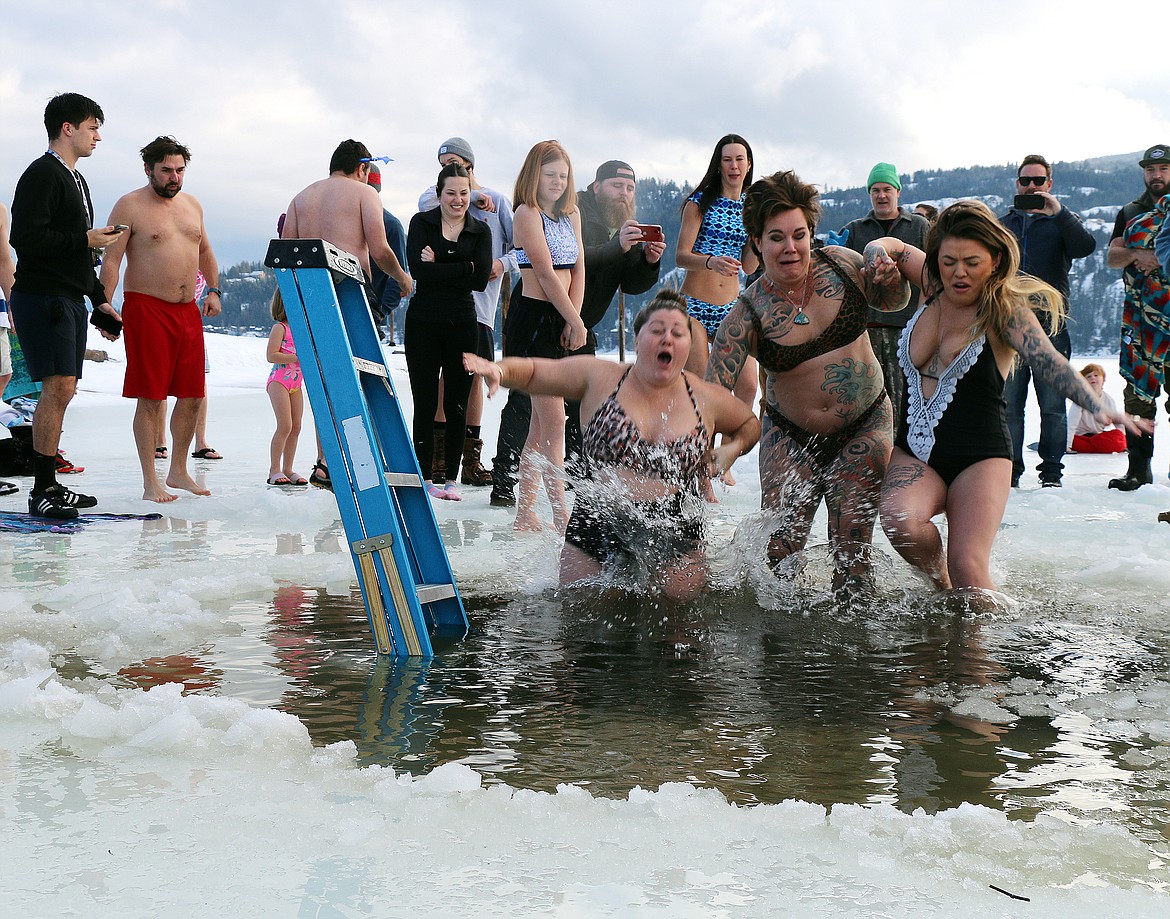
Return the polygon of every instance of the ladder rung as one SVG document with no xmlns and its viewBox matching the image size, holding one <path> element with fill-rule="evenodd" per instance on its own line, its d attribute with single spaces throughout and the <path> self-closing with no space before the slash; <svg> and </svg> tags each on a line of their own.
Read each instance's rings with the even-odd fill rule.
<svg viewBox="0 0 1170 919">
<path fill-rule="evenodd" d="M 354 356 L 353 361 L 355 369 L 359 371 L 384 378 L 388 378 L 388 374 L 384 364 L 379 363 Z"/>
<path fill-rule="evenodd" d="M 392 487 L 422 487 L 422 481 L 419 475 L 412 473 L 386 472 L 385 479 L 388 485 Z"/>
<path fill-rule="evenodd" d="M 454 585 L 450 584 L 431 584 L 417 586 L 416 592 L 419 602 L 423 604 L 429 603 L 444 599 L 455 597 L 456 593 Z"/>
</svg>

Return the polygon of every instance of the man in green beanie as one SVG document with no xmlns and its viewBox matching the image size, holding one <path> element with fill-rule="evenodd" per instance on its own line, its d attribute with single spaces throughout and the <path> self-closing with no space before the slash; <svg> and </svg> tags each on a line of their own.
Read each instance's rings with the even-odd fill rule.
<svg viewBox="0 0 1170 919">
<path fill-rule="evenodd" d="M 870 171 L 867 182 L 872 208 L 868 215 L 848 223 L 842 232 L 849 234 L 843 245 L 862 254 L 868 243 L 886 236 L 892 236 L 923 250 L 930 225 L 927 219 L 899 208 L 901 184 L 896 168 L 891 163 L 879 162 Z M 883 312 L 870 305 L 868 320 L 868 332 L 873 349 L 882 367 L 894 411 L 894 433 L 896 438 L 904 425 L 906 417 L 905 379 L 897 361 L 898 340 L 903 329 L 918 307 L 920 292 L 917 287 L 912 287 L 909 303 L 904 309 L 896 312 Z"/>
</svg>

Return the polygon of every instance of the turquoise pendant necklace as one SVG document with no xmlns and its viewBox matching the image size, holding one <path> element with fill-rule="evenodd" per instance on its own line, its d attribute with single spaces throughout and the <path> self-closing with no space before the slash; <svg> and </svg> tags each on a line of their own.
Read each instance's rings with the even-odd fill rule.
<svg viewBox="0 0 1170 919">
<path fill-rule="evenodd" d="M 795 301 L 791 295 L 795 292 L 781 291 L 787 301 L 797 309 L 792 321 L 794 325 L 802 326 L 810 323 L 809 317 L 805 314 L 804 309 L 808 302 L 811 288 L 811 266 L 806 274 L 801 297 L 800 302 Z"/>
</svg>

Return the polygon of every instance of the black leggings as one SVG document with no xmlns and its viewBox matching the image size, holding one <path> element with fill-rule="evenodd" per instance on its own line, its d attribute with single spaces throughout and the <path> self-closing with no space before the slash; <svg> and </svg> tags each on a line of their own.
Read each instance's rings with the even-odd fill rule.
<svg viewBox="0 0 1170 919">
<path fill-rule="evenodd" d="M 473 378 L 463 367 L 463 352 L 477 353 L 478 327 L 474 314 L 462 319 L 419 317 L 414 309 L 408 309 L 405 322 L 405 355 L 414 404 L 413 434 L 414 448 L 424 479 L 431 479 L 434 447 L 434 418 L 438 405 L 438 387 L 440 370 L 444 381 L 444 410 L 446 421 L 444 454 L 448 475 L 453 479 L 457 478 L 463 453 L 468 399 Z"/>
</svg>

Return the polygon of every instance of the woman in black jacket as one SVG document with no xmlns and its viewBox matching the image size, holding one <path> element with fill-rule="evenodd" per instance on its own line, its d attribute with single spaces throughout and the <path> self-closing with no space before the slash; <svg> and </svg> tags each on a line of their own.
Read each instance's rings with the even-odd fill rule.
<svg viewBox="0 0 1170 919">
<path fill-rule="evenodd" d="M 437 181 L 439 207 L 414 215 L 410 222 L 407 239 L 407 257 L 416 286 L 408 308 L 405 325 L 405 351 L 414 404 L 413 437 L 415 451 L 430 495 L 440 499 L 461 500 L 453 482 L 433 482 L 434 418 L 437 406 L 440 370 L 444 381 L 444 409 L 447 421 L 444 451 L 447 469 L 458 470 L 463 453 L 466 422 L 466 408 L 473 377 L 463 369 L 463 351 L 475 352 L 478 332 L 472 290 L 485 290 L 492 266 L 491 238 L 488 226 L 468 213 L 471 200 L 469 174 L 463 166 L 451 163 L 440 171 Z"/>
</svg>

